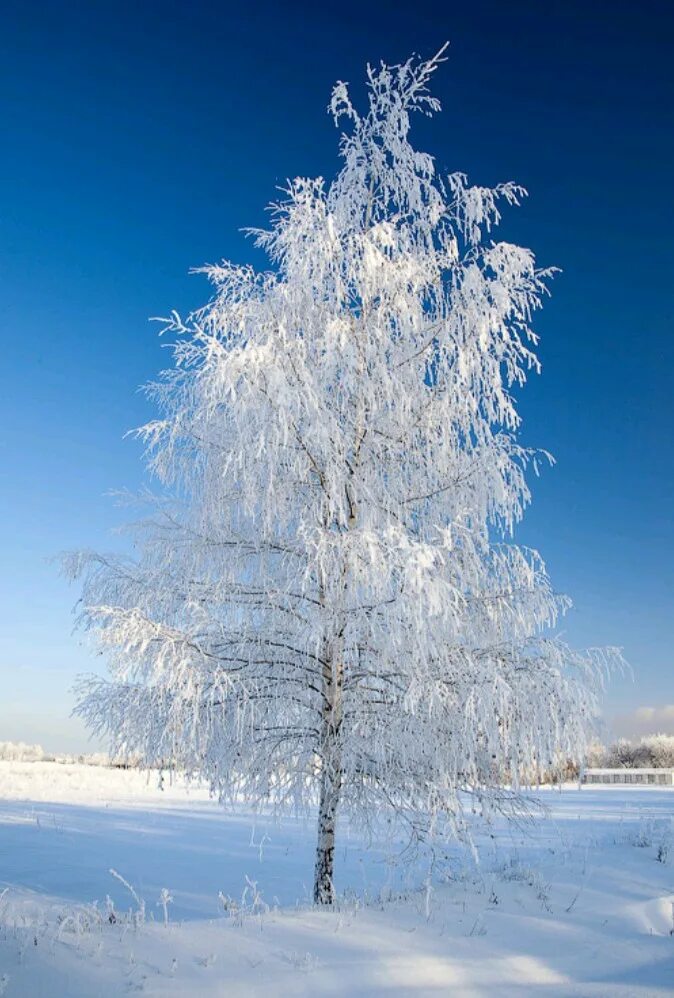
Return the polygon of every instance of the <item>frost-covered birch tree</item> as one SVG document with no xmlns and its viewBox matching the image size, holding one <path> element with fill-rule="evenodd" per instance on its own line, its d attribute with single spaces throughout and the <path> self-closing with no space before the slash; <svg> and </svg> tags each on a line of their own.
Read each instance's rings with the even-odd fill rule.
<svg viewBox="0 0 674 998">
<path fill-rule="evenodd" d="M 209 304 L 184 320 L 175 313 L 164 325 L 174 336 L 174 367 L 148 388 L 161 417 L 142 428 L 151 472 L 161 484 L 147 519 L 136 525 L 136 559 L 78 554 L 68 567 L 83 578 L 82 618 L 108 656 L 112 679 L 86 678 L 79 689 L 78 713 L 118 751 L 138 751 L 148 765 L 171 764 L 206 779 L 222 800 L 241 798 L 282 807 L 319 806 L 314 900 L 331 902 L 336 821 L 340 809 L 365 818 L 383 806 L 414 822 L 427 813 L 458 822 L 462 789 L 488 799 L 526 770 L 549 767 L 561 753 L 577 759 L 596 706 L 596 653 L 575 653 L 552 633 L 568 602 L 554 593 L 538 553 L 514 545 L 511 535 L 530 498 L 525 473 L 538 456 L 519 442 L 520 422 L 512 392 L 537 366 L 532 316 L 541 303 L 550 271 L 537 269 L 531 251 L 493 239 L 503 205 L 515 206 L 526 193 L 513 182 L 490 188 L 471 186 L 461 172 L 442 176 L 432 157 L 410 143 L 411 113 L 433 114 L 440 106 L 427 87 L 443 53 L 430 60 L 368 69 L 368 106 L 361 113 L 342 82 L 333 90 L 330 111 L 343 128 L 336 179 L 295 179 L 274 208 L 269 230 L 252 233 L 271 261 L 268 273 L 226 263 L 203 268 L 215 290 Z"/>
</svg>

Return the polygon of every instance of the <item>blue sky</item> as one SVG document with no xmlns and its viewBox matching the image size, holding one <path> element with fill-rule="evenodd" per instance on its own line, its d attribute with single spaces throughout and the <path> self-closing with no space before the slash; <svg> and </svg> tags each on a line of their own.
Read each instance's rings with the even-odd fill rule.
<svg viewBox="0 0 674 998">
<path fill-rule="evenodd" d="M 517 538 L 542 550 L 556 586 L 572 596 L 577 607 L 564 624 L 567 637 L 577 644 L 622 644 L 637 676 L 612 683 L 605 706 L 621 730 L 674 726 L 674 698 L 673 345 L 672 335 L 674 91 L 671 53 L 674 13 L 670 3 L 502 2 L 328 5 L 195 3 L 10 3 L 2 11 L 0 206 L 1 334 L 3 385 L 0 395 L 0 552 L 0 738 L 37 740 L 54 749 L 83 748 L 86 734 L 69 716 L 75 673 L 101 665 L 71 632 L 75 592 L 60 579 L 47 557 L 70 547 L 115 547 L 110 530 L 124 518 L 104 493 L 143 481 L 138 445 L 122 435 L 152 414 L 138 390 L 168 359 L 147 317 L 200 305 L 209 294 L 203 278 L 188 275 L 189 267 L 221 258 L 261 262 L 240 227 L 265 223 L 264 207 L 288 176 L 334 174 L 338 136 L 325 110 L 334 80 L 362 81 L 366 61 L 400 61 L 413 52 L 429 56 L 448 38 L 451 58 L 435 79 L 444 110 L 437 119 L 418 122 L 417 138 L 445 170 L 465 170 L 474 182 L 520 181 L 532 195 L 521 210 L 506 213 L 501 236 L 533 247 L 540 262 L 563 268 L 539 324 L 544 372 L 523 393 L 524 441 L 551 449 L 559 463 L 534 483 L 534 503 Z"/>
</svg>

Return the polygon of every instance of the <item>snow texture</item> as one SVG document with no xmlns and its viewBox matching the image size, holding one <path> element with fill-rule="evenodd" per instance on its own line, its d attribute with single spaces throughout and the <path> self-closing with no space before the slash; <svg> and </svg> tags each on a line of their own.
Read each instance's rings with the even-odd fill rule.
<svg viewBox="0 0 674 998">
<path fill-rule="evenodd" d="M 408 884 L 390 882 L 384 851 L 344 829 L 337 902 L 330 911 L 310 907 L 313 833 L 303 822 L 287 817 L 281 825 L 238 808 L 226 812 L 201 789 L 167 785 L 163 791 L 138 772 L 71 765 L 1 762 L 0 771 L 0 992 L 7 998 L 109 998 L 137 993 L 152 996 L 198 996 L 460 995 L 464 998 L 581 998 L 641 998 L 670 995 L 674 973 L 671 854 L 674 791 L 636 789 L 540 790 L 537 798 L 550 810 L 547 820 L 525 828 L 498 819 L 489 827 L 472 815 L 482 858 L 478 866 L 456 845 L 446 864 L 439 864 L 430 891 L 420 868 L 410 872 Z M 163 889 L 170 896 L 164 925 Z"/>
</svg>

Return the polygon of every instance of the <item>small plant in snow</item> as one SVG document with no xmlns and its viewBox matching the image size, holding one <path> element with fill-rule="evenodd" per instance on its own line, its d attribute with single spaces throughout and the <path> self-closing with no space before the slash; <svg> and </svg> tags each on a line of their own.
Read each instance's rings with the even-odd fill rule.
<svg viewBox="0 0 674 998">
<path fill-rule="evenodd" d="M 225 895 L 222 891 L 218 891 L 218 899 L 221 911 L 231 917 L 239 912 L 239 906 L 235 899 L 234 899 L 229 895 Z"/>
<path fill-rule="evenodd" d="M 145 923 L 145 901 L 141 899 L 131 884 L 120 874 L 111 867 L 108 872 L 125 887 L 131 895 L 136 904 L 136 910 L 130 912 L 131 921 L 136 929 Z"/>
<path fill-rule="evenodd" d="M 263 916 L 269 913 L 271 907 L 264 900 L 256 882 L 245 875 L 246 885 L 243 889 L 240 902 L 221 891 L 218 894 L 219 907 L 230 919 L 234 920 L 235 924 L 242 925 L 246 918 L 252 916 L 259 916 L 261 927 Z"/>
<path fill-rule="evenodd" d="M 162 906 L 164 924 L 167 928 L 169 922 L 168 911 L 168 906 L 174 900 L 168 889 L 162 888 L 159 898 L 157 902 L 157 906 Z"/>
<path fill-rule="evenodd" d="M 79 937 L 85 934 L 101 930 L 103 923 L 103 917 L 96 903 L 89 905 L 79 905 L 71 908 L 61 913 L 57 916 L 58 933 L 56 938 L 60 938 L 63 933 L 72 933 Z"/>
<path fill-rule="evenodd" d="M 318 958 L 309 952 L 302 953 L 294 951 L 286 953 L 280 953 L 281 957 L 287 962 L 291 964 L 295 969 L 304 972 L 309 972 L 318 968 L 320 962 Z"/>
<path fill-rule="evenodd" d="M 674 830 L 674 819 L 670 819 L 663 832 L 662 838 L 658 844 L 656 858 L 658 862 L 666 864 L 672 847 L 672 841 Z"/>
<path fill-rule="evenodd" d="M 253 881 L 245 874 L 246 885 L 242 895 L 241 906 L 241 910 L 247 914 L 260 917 L 260 926 L 262 923 L 262 916 L 268 913 L 270 909 L 268 904 L 263 900 L 261 892 L 258 890 L 257 881 Z"/>
<path fill-rule="evenodd" d="M 511 856 L 507 863 L 502 867 L 496 871 L 499 879 L 508 882 L 522 882 L 527 883 L 530 887 L 534 885 L 537 875 L 533 869 L 527 866 L 522 865 L 516 857 Z"/>
<path fill-rule="evenodd" d="M 269 837 L 265 832 L 262 836 L 259 843 L 255 843 L 255 829 L 254 826 L 251 830 L 251 838 L 250 843 L 251 847 L 257 847 L 259 851 L 259 860 L 262 864 L 264 856 L 264 847 L 266 843 L 270 841 Z"/>
<path fill-rule="evenodd" d="M 638 848 L 651 848 L 653 845 L 654 833 L 653 822 L 642 818 L 639 822 L 638 830 L 631 836 L 631 844 Z"/>
<path fill-rule="evenodd" d="M 549 901 L 550 885 L 543 882 L 542 878 L 538 877 L 540 882 L 537 891 L 537 899 L 541 902 L 542 906 L 548 914 L 552 914 L 552 908 Z"/>
<path fill-rule="evenodd" d="M 484 923 L 482 914 L 480 912 L 476 918 L 469 933 L 469 936 L 483 936 L 487 934 L 487 929 Z"/>
</svg>

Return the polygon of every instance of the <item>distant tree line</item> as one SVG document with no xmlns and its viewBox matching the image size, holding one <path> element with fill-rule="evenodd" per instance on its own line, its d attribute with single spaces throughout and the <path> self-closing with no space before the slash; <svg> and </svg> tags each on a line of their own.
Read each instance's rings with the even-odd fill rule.
<svg viewBox="0 0 674 998">
<path fill-rule="evenodd" d="M 590 768 L 674 768 L 674 736 L 660 733 L 643 737 L 637 741 L 620 739 L 606 746 L 598 742 L 592 744 L 587 753 L 586 766 Z M 0 741 L 0 762 L 54 762 L 62 764 L 74 764 L 91 765 L 125 769 L 148 768 L 137 755 L 130 755 L 112 757 L 105 753 L 77 754 L 49 753 L 39 745 L 20 742 Z M 561 759 L 557 765 L 543 769 L 530 768 L 520 772 L 519 782 L 523 784 L 543 784 L 573 781 L 579 777 L 579 768 L 576 762 L 568 759 Z M 150 768 L 173 770 L 177 769 L 175 761 L 166 761 Z"/>
<path fill-rule="evenodd" d="M 661 733 L 643 737 L 639 740 L 618 739 L 607 746 L 597 741 L 590 745 L 586 754 L 585 764 L 586 768 L 633 769 L 674 768 L 674 736 Z M 576 781 L 581 773 L 577 761 L 561 756 L 553 766 L 527 768 L 519 773 L 519 784 L 533 786 Z"/>
<path fill-rule="evenodd" d="M 607 747 L 597 743 L 590 747 L 587 757 L 587 766 L 594 768 L 674 768 L 674 735 L 656 734 L 643 737 L 638 741 L 618 740 Z"/>
<path fill-rule="evenodd" d="M 0 761 L 9 762 L 55 762 L 61 764 L 76 764 L 96 766 L 103 766 L 111 768 L 139 768 L 140 762 L 139 757 L 130 755 L 112 757 L 108 754 L 101 752 L 88 754 L 52 753 L 45 751 L 41 745 L 7 741 L 0 741 Z"/>
</svg>

